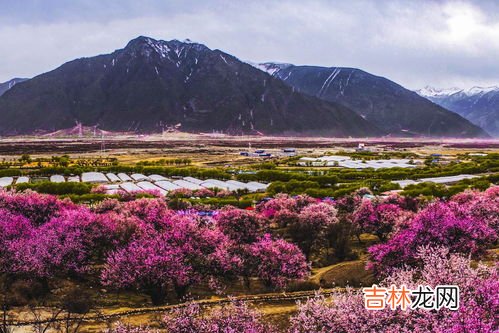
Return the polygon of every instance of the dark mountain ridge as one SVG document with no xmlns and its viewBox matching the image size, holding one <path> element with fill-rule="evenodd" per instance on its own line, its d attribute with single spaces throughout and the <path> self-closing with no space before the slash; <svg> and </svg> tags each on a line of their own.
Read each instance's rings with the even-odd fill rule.
<svg viewBox="0 0 499 333">
<path fill-rule="evenodd" d="M 282 82 L 226 53 L 189 41 L 160 41 L 141 36 L 129 42 L 127 46 L 110 54 L 73 60 L 52 71 L 45 73 L 11 88 L 0 100 L 0 134 L 5 135 L 25 134 L 40 131 L 48 132 L 71 127 L 78 123 L 87 126 L 97 126 L 103 130 L 116 131 L 159 132 L 166 127 L 177 125 L 182 131 L 199 132 L 220 131 L 231 134 L 321 135 L 328 136 L 372 136 L 383 134 L 380 130 L 346 107 L 297 92 Z"/>
<path fill-rule="evenodd" d="M 455 88 L 449 89 L 438 89 L 427 87 L 417 91 L 420 95 L 441 106 L 460 115 L 475 124 L 481 127 L 494 137 L 499 137 L 499 87 L 474 87 L 468 90 Z"/>
<path fill-rule="evenodd" d="M 17 84 L 25 81 L 29 79 L 26 78 L 14 78 L 10 80 L 3 83 L 0 83 L 0 96 L 1 96 Z"/>
<path fill-rule="evenodd" d="M 385 78 L 373 75 L 356 68 L 305 66 L 297 66 L 290 64 L 264 63 L 257 66 L 257 67 L 282 80 L 287 84 L 299 91 L 324 100 L 341 104 L 353 110 L 367 120 L 389 133 L 396 136 L 419 135 L 441 137 L 486 137 L 487 135 L 483 130 L 462 117 L 439 106 L 411 91 Z"/>
</svg>

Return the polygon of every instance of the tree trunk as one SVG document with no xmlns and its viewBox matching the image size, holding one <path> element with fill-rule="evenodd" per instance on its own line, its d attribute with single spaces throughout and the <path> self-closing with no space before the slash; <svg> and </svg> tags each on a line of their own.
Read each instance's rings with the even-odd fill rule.
<svg viewBox="0 0 499 333">
<path fill-rule="evenodd" d="M 250 280 L 249 276 L 243 276 L 243 284 L 245 288 L 248 292 L 251 290 Z"/>
<path fill-rule="evenodd" d="M 164 287 L 160 286 L 155 286 L 148 288 L 148 293 L 151 298 L 153 305 L 161 305 L 165 303 L 165 298 L 166 300 L 167 293 Z"/>
<path fill-rule="evenodd" d="M 187 293 L 189 286 L 187 285 L 175 285 L 174 287 L 176 295 L 177 295 L 178 300 L 183 300 L 185 297 Z"/>
<path fill-rule="evenodd" d="M 1 328 L 0 333 L 8 333 L 7 324 L 7 307 L 8 306 L 4 305 L 2 307 L 3 314 L 2 312 L 2 330 Z"/>
</svg>

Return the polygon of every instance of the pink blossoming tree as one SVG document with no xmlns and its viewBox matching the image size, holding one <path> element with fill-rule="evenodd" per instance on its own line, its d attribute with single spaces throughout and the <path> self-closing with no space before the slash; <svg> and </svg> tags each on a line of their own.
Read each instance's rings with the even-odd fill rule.
<svg viewBox="0 0 499 333">
<path fill-rule="evenodd" d="M 496 332 L 499 328 L 497 317 L 499 306 L 497 299 L 499 291 L 499 283 L 497 267 L 489 267 L 481 265 L 474 269 L 470 259 L 450 252 L 444 248 L 420 248 L 415 256 L 423 263 L 420 268 L 408 268 L 394 271 L 380 284 L 387 287 L 393 284 L 400 286 L 404 284 L 409 288 L 415 289 L 417 285 L 427 285 L 433 287 L 445 284 L 456 285 L 460 286 L 460 307 L 458 311 L 443 309 L 436 311 L 429 311 L 421 309 L 407 311 L 386 309 L 378 311 L 370 311 L 365 309 L 363 296 L 361 291 L 350 290 L 345 293 L 338 292 L 329 298 L 318 296 L 304 303 L 299 304 L 299 313 L 292 318 L 291 323 L 290 333 L 303 333 L 308 332 L 327 333 L 331 332 L 344 333 L 373 332 L 387 333 L 396 332 L 408 333 L 412 332 L 419 333 L 433 332 L 438 333 L 489 333 Z"/>
<path fill-rule="evenodd" d="M 455 211 L 452 206 L 442 202 L 437 202 L 430 205 L 415 216 L 407 228 L 401 230 L 385 243 L 375 245 L 369 248 L 371 259 L 369 266 L 379 273 L 388 271 L 392 268 L 404 265 L 418 265 L 417 250 L 420 246 L 445 246 L 452 252 L 469 254 L 476 257 L 484 253 L 488 246 L 497 240 L 497 236 L 493 229 L 482 219 L 463 216 Z"/>
<path fill-rule="evenodd" d="M 267 287 L 271 287 L 277 289 L 283 289 L 291 280 L 298 279 L 304 279 L 309 273 L 310 268 L 305 259 L 305 257 L 298 247 L 281 239 L 273 240 L 269 234 L 249 246 L 247 260 L 253 272 L 253 275 L 257 276 L 264 282 Z"/>
</svg>

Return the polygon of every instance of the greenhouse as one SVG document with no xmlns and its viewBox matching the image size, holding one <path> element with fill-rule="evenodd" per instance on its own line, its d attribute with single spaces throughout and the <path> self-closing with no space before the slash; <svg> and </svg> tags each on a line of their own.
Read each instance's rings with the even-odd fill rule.
<svg viewBox="0 0 499 333">
<path fill-rule="evenodd" d="M 86 172 L 81 175 L 82 182 L 99 183 L 106 183 L 109 181 L 103 173 L 99 172 Z"/>
<path fill-rule="evenodd" d="M 50 178 L 50 182 L 57 183 L 61 183 L 65 182 L 65 178 L 61 175 L 52 175 Z"/>
<path fill-rule="evenodd" d="M 126 174 L 124 173 L 118 173 L 118 175 L 116 176 L 118 176 L 120 180 L 125 182 L 128 181 L 132 181 L 132 178 Z"/>
<path fill-rule="evenodd" d="M 78 176 L 70 176 L 67 178 L 67 182 L 80 182 L 80 177 Z"/>
<path fill-rule="evenodd" d="M 163 181 L 159 181 L 155 182 L 155 186 L 156 185 L 163 189 L 167 191 L 172 191 L 178 189 L 182 188 L 181 187 L 169 181 L 165 180 Z"/>
<path fill-rule="evenodd" d="M 139 192 L 144 190 L 135 184 L 131 182 L 125 182 L 119 185 L 119 186 L 124 190 L 127 192 Z"/>
<path fill-rule="evenodd" d="M 116 174 L 112 173 L 107 173 L 106 176 L 111 182 L 120 182 L 121 180 Z"/>
<path fill-rule="evenodd" d="M 23 176 L 19 177 L 16 181 L 16 184 L 27 183 L 31 182 L 30 181 L 29 177 L 25 176 Z"/>
<path fill-rule="evenodd" d="M 137 181 L 141 181 L 148 180 L 150 179 L 146 176 L 142 174 L 136 173 L 130 176 L 133 180 Z"/>
<path fill-rule="evenodd" d="M 0 180 L 0 187 L 6 187 L 12 185 L 12 184 L 14 180 L 12 177 L 1 177 Z"/>
<path fill-rule="evenodd" d="M 198 190 L 202 188 L 204 188 L 203 187 L 197 184 L 184 180 L 176 180 L 172 182 L 177 185 L 181 188 L 185 188 L 191 190 Z"/>
<path fill-rule="evenodd" d="M 161 194 L 164 195 L 168 192 L 167 191 L 152 183 L 148 181 L 142 181 L 135 184 L 138 186 L 142 189 L 148 191 L 157 191 Z"/>
<path fill-rule="evenodd" d="M 154 174 L 153 175 L 149 175 L 148 178 L 153 181 L 160 181 L 169 180 L 165 177 L 160 175 Z"/>
<path fill-rule="evenodd" d="M 202 180 L 192 177 L 184 177 L 183 179 L 192 183 L 200 185 L 200 184 L 204 182 L 204 180 Z"/>
</svg>

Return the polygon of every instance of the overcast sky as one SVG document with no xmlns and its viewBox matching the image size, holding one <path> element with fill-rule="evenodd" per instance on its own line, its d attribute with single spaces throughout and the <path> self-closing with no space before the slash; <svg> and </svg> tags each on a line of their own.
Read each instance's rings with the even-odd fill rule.
<svg viewBox="0 0 499 333">
<path fill-rule="evenodd" d="M 336 1 L 206 0 L 139 0 L 0 0 L 0 82 L 16 77 L 30 77 L 53 69 L 65 62 L 75 58 L 106 53 L 125 46 L 128 40 L 140 35 L 166 40 L 187 38 L 230 53 L 242 59 L 260 62 L 273 61 L 326 66 L 344 66 L 360 68 L 377 75 L 384 76 L 412 89 L 428 85 L 440 87 L 485 85 L 499 85 L 499 1 L 491 0 L 448 1 L 444 0 L 362 0 Z"/>
</svg>

